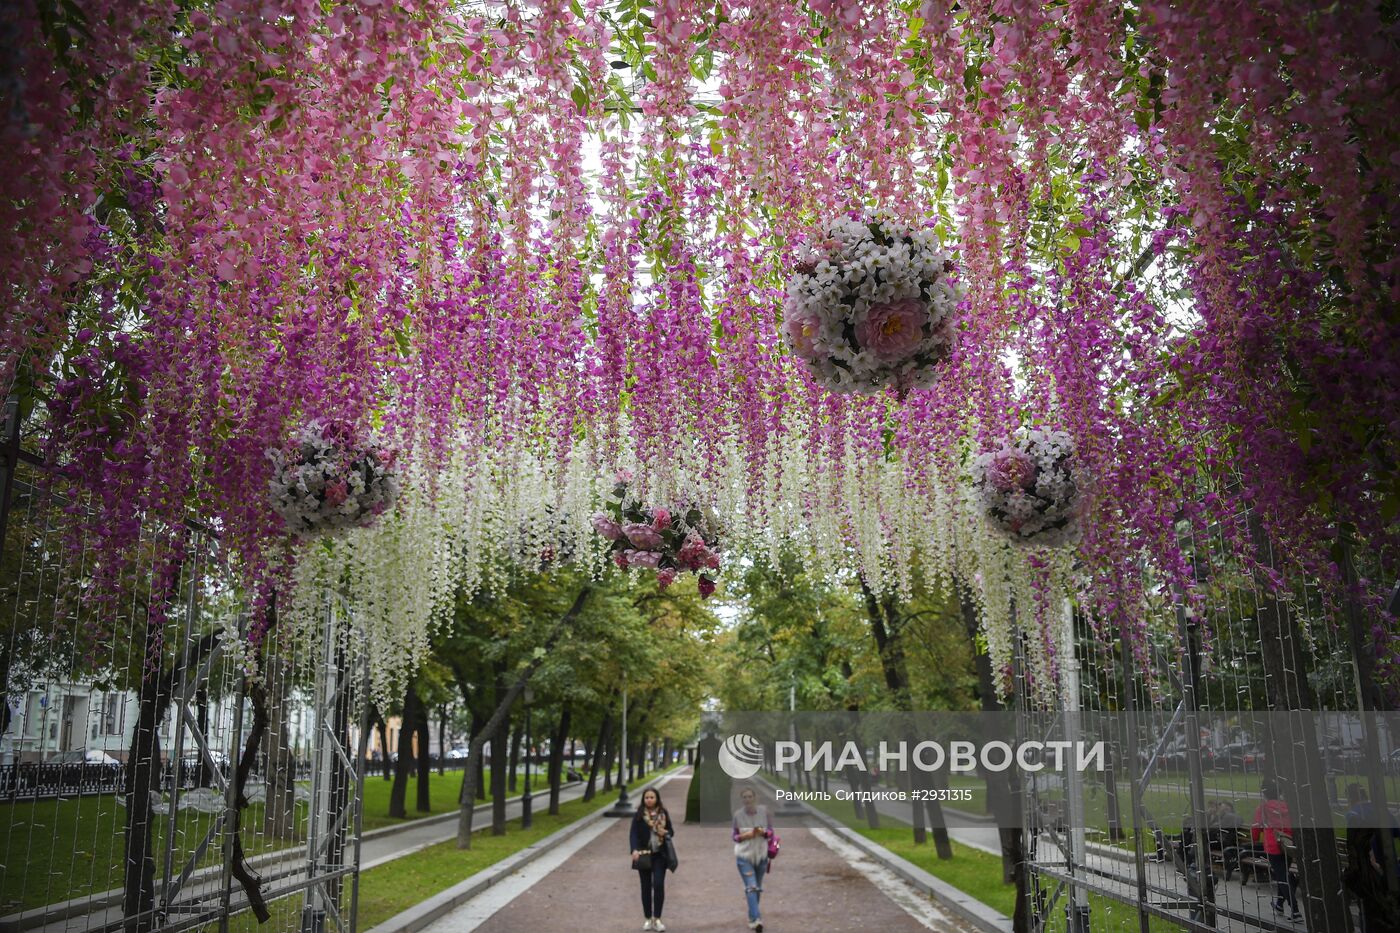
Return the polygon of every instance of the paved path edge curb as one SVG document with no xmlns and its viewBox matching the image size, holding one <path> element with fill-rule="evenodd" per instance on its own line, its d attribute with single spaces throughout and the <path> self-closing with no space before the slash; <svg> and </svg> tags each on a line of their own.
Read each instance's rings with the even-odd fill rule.
<svg viewBox="0 0 1400 933">
<path fill-rule="evenodd" d="M 816 809 L 807 806 L 808 814 L 877 861 L 901 878 L 977 929 L 986 933 L 1009 933 L 1013 930 L 1012 920 L 990 906 L 926 871 Z"/>
</svg>

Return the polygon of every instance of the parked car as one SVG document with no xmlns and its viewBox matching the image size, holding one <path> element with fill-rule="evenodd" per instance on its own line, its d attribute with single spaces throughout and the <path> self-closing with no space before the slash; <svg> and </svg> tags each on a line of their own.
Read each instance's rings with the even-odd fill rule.
<svg viewBox="0 0 1400 933">
<path fill-rule="evenodd" d="M 1218 750 L 1214 760 L 1214 766 L 1216 771 L 1243 772 L 1259 772 L 1263 761 L 1263 754 L 1257 747 L 1244 743 L 1234 743 L 1225 746 Z"/>
<path fill-rule="evenodd" d="M 58 764 L 77 764 L 102 765 L 120 769 L 121 762 L 104 751 L 97 749 L 77 749 L 64 752 L 49 761 Z"/>
<path fill-rule="evenodd" d="M 458 746 L 448 750 L 445 757 L 449 760 L 456 760 L 469 758 L 470 752 L 469 748 Z"/>
</svg>

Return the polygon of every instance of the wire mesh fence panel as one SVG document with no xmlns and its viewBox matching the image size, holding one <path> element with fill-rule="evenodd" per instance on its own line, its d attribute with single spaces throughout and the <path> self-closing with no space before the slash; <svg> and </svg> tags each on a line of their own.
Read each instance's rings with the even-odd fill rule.
<svg viewBox="0 0 1400 933">
<path fill-rule="evenodd" d="M 1064 605 L 1057 703 L 1052 708 L 1031 702 L 1022 676 L 1017 702 L 1025 731 L 1065 738 L 1099 714 L 1112 724 L 1110 767 L 1064 780 L 1030 775 L 1024 788 L 1032 909 L 1039 930 L 1357 930 L 1366 911 L 1372 930 L 1392 928 L 1357 879 L 1371 872 L 1385 890 L 1385 868 L 1393 805 L 1400 797 L 1399 730 L 1392 714 L 1375 714 L 1348 617 L 1361 609 L 1298 568 L 1278 565 L 1252 515 L 1242 513 L 1199 534 L 1183 530 L 1183 545 L 1196 574 L 1196 592 L 1189 596 L 1163 584 L 1149 584 L 1144 609 L 1145 647 Z"/>
<path fill-rule="evenodd" d="M 88 551 L 69 518 L 84 509 L 83 495 L 47 481 L 40 467 L 26 458 L 14 468 L 0 561 L 0 666 L 5 696 L 0 733 L 0 930 L 130 930 L 224 928 L 241 912 L 270 919 L 262 928 L 350 929 L 358 849 L 363 749 L 351 744 L 366 735 L 367 661 L 344 600 L 327 593 L 324 612 L 313 627 L 279 627 L 273 606 L 257 644 L 250 641 L 251 613 L 246 596 L 224 570 L 217 537 L 193 523 L 179 528 L 142 527 L 133 560 L 97 596 Z"/>
</svg>

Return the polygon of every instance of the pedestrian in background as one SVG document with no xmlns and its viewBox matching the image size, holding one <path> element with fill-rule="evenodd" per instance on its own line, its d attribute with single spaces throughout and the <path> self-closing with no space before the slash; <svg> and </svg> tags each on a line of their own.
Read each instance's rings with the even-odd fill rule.
<svg viewBox="0 0 1400 933">
<path fill-rule="evenodd" d="M 639 875 L 641 899 L 645 920 L 642 930 L 647 931 L 663 931 L 667 929 L 661 921 L 665 896 L 665 877 L 668 867 L 668 845 L 674 833 L 673 824 L 656 788 L 647 788 L 642 794 L 642 805 L 638 807 L 631 824 L 630 842 L 632 865 Z"/>
<path fill-rule="evenodd" d="M 741 807 L 734 812 L 732 831 L 737 867 L 744 885 L 750 930 L 762 933 L 763 927 L 760 910 L 763 877 L 768 867 L 768 840 L 773 832 L 772 820 L 766 806 L 757 804 L 757 794 L 751 786 L 745 786 L 740 791 Z"/>
</svg>

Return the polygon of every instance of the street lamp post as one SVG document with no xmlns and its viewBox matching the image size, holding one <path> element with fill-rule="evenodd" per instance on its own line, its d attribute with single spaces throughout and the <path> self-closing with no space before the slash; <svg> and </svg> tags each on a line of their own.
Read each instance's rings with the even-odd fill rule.
<svg viewBox="0 0 1400 933">
<path fill-rule="evenodd" d="M 629 800 L 626 787 L 627 726 L 627 686 L 624 674 L 622 693 L 621 739 L 619 753 L 618 781 L 619 789 L 619 798 L 612 808 L 606 811 L 607 815 L 616 817 L 631 816 L 634 808 Z"/>
<path fill-rule="evenodd" d="M 534 695 L 531 687 L 527 685 L 524 692 L 525 718 L 525 764 L 524 789 L 521 799 L 521 829 L 529 829 L 532 825 L 531 761 L 531 703 Z"/>
</svg>

